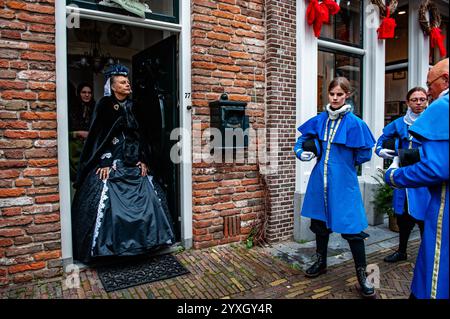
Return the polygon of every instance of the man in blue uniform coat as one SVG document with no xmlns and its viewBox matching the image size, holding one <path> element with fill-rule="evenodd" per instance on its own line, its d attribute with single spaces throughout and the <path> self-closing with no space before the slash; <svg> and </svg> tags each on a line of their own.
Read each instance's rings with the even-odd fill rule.
<svg viewBox="0 0 450 319">
<path fill-rule="evenodd" d="M 408 132 L 409 127 L 417 120 L 424 111 L 428 105 L 427 92 L 423 87 L 414 87 L 407 92 L 406 101 L 408 108 L 407 113 L 387 125 L 383 130 L 383 134 L 379 137 L 376 148 L 375 153 L 379 156 L 385 159 L 393 159 L 396 152 L 400 152 L 400 150 L 419 150 L 422 148 L 421 143 Z M 407 189 L 409 188 L 395 189 L 393 193 L 393 209 L 396 215 L 397 224 L 399 228 L 399 243 L 398 250 L 384 258 L 384 262 L 397 262 L 407 259 L 407 245 L 410 234 L 416 224 L 419 226 L 421 237 L 424 229 L 423 221 L 430 199 L 429 191 L 427 187 L 422 187 Z M 386 148 L 389 142 L 395 140 L 395 150 Z"/>
<path fill-rule="evenodd" d="M 448 249 L 449 235 L 448 231 L 449 195 L 448 183 L 449 175 L 449 98 L 448 94 L 449 82 L 449 67 L 448 58 L 436 64 L 429 72 L 427 78 L 428 93 L 434 101 L 415 123 L 409 129 L 410 133 L 416 138 L 422 142 L 422 152 L 420 161 L 412 165 L 398 168 L 398 158 L 395 158 L 393 163 L 386 172 L 385 180 L 389 185 L 398 188 L 427 186 L 430 190 L 431 200 L 425 215 L 424 223 L 425 227 L 423 237 L 416 262 L 411 289 L 411 298 L 428 299 L 449 299 L 449 278 Z"/>
</svg>

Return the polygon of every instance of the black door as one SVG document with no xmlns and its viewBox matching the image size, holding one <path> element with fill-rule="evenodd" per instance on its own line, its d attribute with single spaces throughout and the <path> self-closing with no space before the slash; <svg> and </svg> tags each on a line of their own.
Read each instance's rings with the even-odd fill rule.
<svg viewBox="0 0 450 319">
<path fill-rule="evenodd" d="M 170 141 L 170 134 L 173 129 L 179 127 L 177 72 L 177 36 L 171 36 L 142 51 L 134 56 L 132 60 L 133 88 L 133 98 L 137 107 L 136 113 L 142 132 L 150 143 L 151 154 L 150 173 L 156 178 L 166 191 L 168 203 L 175 229 L 177 240 L 180 240 L 180 233 L 181 229 L 179 219 L 180 214 L 179 177 L 179 165 L 174 164 L 170 159 L 170 149 L 177 141 Z"/>
</svg>

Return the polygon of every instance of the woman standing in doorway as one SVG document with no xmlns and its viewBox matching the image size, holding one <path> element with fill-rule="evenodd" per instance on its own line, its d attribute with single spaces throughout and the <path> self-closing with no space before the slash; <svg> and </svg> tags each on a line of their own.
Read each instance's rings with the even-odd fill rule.
<svg viewBox="0 0 450 319">
<path fill-rule="evenodd" d="M 305 217 L 311 218 L 311 224 L 310 229 L 316 234 L 316 246 L 317 260 L 306 272 L 306 277 L 316 277 L 326 272 L 327 268 L 327 249 L 330 233 L 335 232 L 339 233 L 348 241 L 354 260 L 357 278 L 360 286 L 360 292 L 363 297 L 375 297 L 374 287 L 367 281 L 365 246 L 364 241 L 369 235 L 363 231 L 368 225 L 358 182 L 356 166 L 370 160 L 375 140 L 366 123 L 354 115 L 351 111 L 351 106 L 344 103 L 351 93 L 350 81 L 343 77 L 336 77 L 330 84 L 328 88 L 328 96 L 329 102 L 325 111 L 312 118 L 298 128 L 302 135 L 298 139 L 294 149 L 296 156 L 302 161 L 310 161 L 317 156 L 317 161 L 310 176 L 301 213 Z"/>
<path fill-rule="evenodd" d="M 397 251 L 392 254 L 385 257 L 383 261 L 393 263 L 407 259 L 407 245 L 410 234 L 415 225 L 418 224 L 422 236 L 424 227 L 423 219 L 431 197 L 427 187 L 411 188 L 394 189 L 393 194 L 393 208 L 397 218 L 397 224 L 399 227 L 399 246 Z M 398 149 L 417 149 L 421 148 L 421 143 L 408 132 L 409 128 L 427 107 L 428 103 L 427 93 L 425 89 L 421 87 L 414 87 L 407 93 L 406 100 L 408 107 L 407 114 L 393 121 L 383 129 L 383 133 L 378 140 L 375 152 L 379 156 L 385 159 L 393 159 Z M 384 141 L 395 139 L 396 150 L 383 148 Z"/>
<path fill-rule="evenodd" d="M 92 85 L 86 82 L 83 82 L 78 85 L 76 93 L 75 101 L 69 101 L 69 134 L 70 156 L 70 178 L 73 183 L 76 177 L 79 160 L 84 143 L 87 137 L 92 115 L 95 105 L 95 101 L 93 97 L 93 90 Z"/>
<path fill-rule="evenodd" d="M 107 73 L 108 80 L 107 84 L 111 94 L 102 98 L 96 106 L 88 136 L 80 158 L 80 164 L 75 185 L 76 191 L 72 206 L 73 235 L 74 247 L 74 258 L 80 261 L 89 262 L 96 257 L 111 256 L 125 256 L 142 254 L 151 249 L 174 243 L 175 238 L 172 223 L 162 190 L 147 172 L 147 165 L 149 158 L 148 145 L 140 133 L 130 97 L 131 89 L 127 67 L 115 64 Z"/>
</svg>

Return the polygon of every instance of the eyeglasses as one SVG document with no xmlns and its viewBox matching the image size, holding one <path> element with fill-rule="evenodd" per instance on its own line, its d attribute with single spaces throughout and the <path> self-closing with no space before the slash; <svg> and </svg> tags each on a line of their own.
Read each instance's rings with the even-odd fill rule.
<svg viewBox="0 0 450 319">
<path fill-rule="evenodd" d="M 427 82 L 426 85 L 429 89 L 431 85 L 436 81 L 444 75 L 441 75 L 439 76 L 432 81 L 431 82 Z"/>
<path fill-rule="evenodd" d="M 413 98 L 409 100 L 410 102 L 417 103 L 419 101 L 422 103 L 428 100 L 427 98 Z"/>
</svg>

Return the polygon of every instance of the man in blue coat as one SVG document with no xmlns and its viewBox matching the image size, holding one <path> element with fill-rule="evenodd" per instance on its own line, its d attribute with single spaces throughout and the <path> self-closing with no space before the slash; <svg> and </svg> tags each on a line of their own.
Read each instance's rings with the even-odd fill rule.
<svg viewBox="0 0 450 319">
<path fill-rule="evenodd" d="M 403 150 L 418 150 L 422 148 L 421 143 L 408 132 L 409 127 L 417 120 L 427 107 L 427 91 L 421 87 L 414 87 L 408 91 L 406 98 L 406 102 L 408 106 L 407 112 L 404 116 L 400 117 L 389 124 L 383 129 L 383 133 L 378 140 L 376 147 L 375 153 L 379 156 L 385 159 L 393 159 L 396 151 Z M 424 215 L 429 203 L 430 197 L 429 191 L 427 187 L 411 188 L 395 189 L 393 193 L 393 209 L 396 215 L 397 224 L 399 228 L 399 245 L 398 250 L 384 258 L 384 262 L 396 262 L 407 259 L 407 245 L 410 234 L 415 225 L 418 225 L 422 237 L 424 225 L 423 224 Z M 395 150 L 388 146 L 389 142 L 395 140 Z"/>
<path fill-rule="evenodd" d="M 422 143 L 422 152 L 420 161 L 412 165 L 398 168 L 398 157 L 394 158 L 393 163 L 385 173 L 385 182 L 396 188 L 428 187 L 431 195 L 430 203 L 425 214 L 424 223 L 425 228 L 415 267 L 411 290 L 411 298 L 428 299 L 449 299 L 449 278 L 448 249 L 449 235 L 448 231 L 449 193 L 448 185 L 449 173 L 449 98 L 448 94 L 449 82 L 449 68 L 448 58 L 436 64 L 429 72 L 427 78 L 428 93 L 434 101 L 415 123 L 410 127 L 409 132 Z"/>
</svg>

